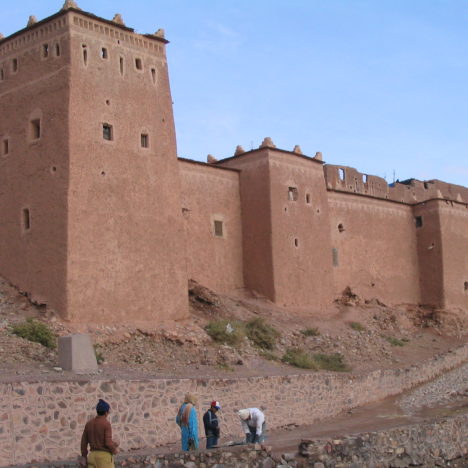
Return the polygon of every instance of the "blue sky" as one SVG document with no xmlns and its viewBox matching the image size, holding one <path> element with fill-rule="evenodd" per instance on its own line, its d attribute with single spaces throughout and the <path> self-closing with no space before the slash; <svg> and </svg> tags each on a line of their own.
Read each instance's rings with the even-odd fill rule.
<svg viewBox="0 0 468 468">
<path fill-rule="evenodd" d="M 109 19 L 117 12 L 121 13 L 127 25 L 142 33 L 153 32 L 162 27 L 171 42 L 167 48 L 175 115 L 179 155 L 204 161 L 208 152 L 219 158 L 231 156 L 237 143 L 248 149 L 258 146 L 265 136 L 270 136 L 279 148 L 290 149 L 299 143 L 304 153 L 310 155 L 322 150 L 325 162 L 352 166 L 365 173 L 384 176 L 392 183 L 394 170 L 397 178 L 439 179 L 468 186 L 468 0 L 208 0 L 78 0 L 78 5 L 84 10 Z M 7 35 L 25 26 L 30 13 L 41 19 L 58 11 L 63 4 L 63 0 L 23 0 L 16 2 L 1 0 L 0 32 Z"/>
</svg>

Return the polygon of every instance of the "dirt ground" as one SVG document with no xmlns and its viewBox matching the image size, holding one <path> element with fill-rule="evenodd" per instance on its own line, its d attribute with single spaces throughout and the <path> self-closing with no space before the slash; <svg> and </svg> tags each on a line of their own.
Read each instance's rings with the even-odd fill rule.
<svg viewBox="0 0 468 468">
<path fill-rule="evenodd" d="M 45 307 L 31 304 L 27 297 L 0 278 L 0 380 L 67 378 L 67 373 L 58 368 L 57 352 L 11 334 L 11 327 L 30 316 L 44 322 L 59 336 L 75 332 L 89 332 L 96 346 L 97 356 L 102 359 L 99 371 L 100 375 L 116 377 L 181 376 L 245 376 L 265 374 L 283 374 L 313 371 L 298 369 L 282 362 L 281 358 L 289 347 L 299 347 L 312 353 L 340 353 L 352 372 L 359 373 L 378 368 L 402 367 L 418 363 L 465 342 L 467 335 L 468 311 L 426 309 L 413 304 L 385 305 L 376 298 L 358 298 L 349 289 L 327 310 L 292 310 L 279 307 L 264 299 L 242 290 L 233 295 L 219 295 L 194 282 L 189 283 L 190 320 L 153 325 L 99 326 L 78 325 L 65 322 Z M 221 318 L 246 321 L 256 317 L 261 317 L 280 332 L 275 349 L 267 353 L 257 348 L 246 338 L 238 347 L 215 343 L 203 328 L 211 321 Z M 307 329 L 316 329 L 316 336 L 306 336 L 303 332 Z"/>
</svg>

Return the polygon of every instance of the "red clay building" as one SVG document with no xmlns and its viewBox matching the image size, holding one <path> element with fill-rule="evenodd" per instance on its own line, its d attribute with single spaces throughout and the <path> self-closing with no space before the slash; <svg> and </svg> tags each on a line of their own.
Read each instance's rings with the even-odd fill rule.
<svg viewBox="0 0 468 468">
<path fill-rule="evenodd" d="M 389 186 L 382 178 L 364 175 L 349 167 L 324 165 L 319 154 L 312 158 L 303 155 L 297 146 L 293 151 L 278 150 L 267 137 L 259 149 L 246 152 L 238 148 L 235 156 L 208 164 L 177 158 L 174 122 L 163 33 L 140 35 L 124 25 L 118 14 L 111 22 L 81 10 L 70 0 L 60 12 L 0 40 L 0 273 L 34 300 L 56 310 L 64 319 L 77 322 L 131 322 L 176 319 L 187 316 L 187 280 L 191 278 L 221 293 L 243 288 L 252 289 L 280 304 L 311 312 L 328 307 L 347 285 L 364 298 L 377 297 L 388 303 L 419 303 L 440 307 L 468 307 L 468 188 L 435 181 L 411 180 Z"/>
</svg>

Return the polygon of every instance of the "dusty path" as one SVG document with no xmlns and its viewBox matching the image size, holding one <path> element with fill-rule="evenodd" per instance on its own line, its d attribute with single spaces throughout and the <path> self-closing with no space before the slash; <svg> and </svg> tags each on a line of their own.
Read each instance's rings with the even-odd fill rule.
<svg viewBox="0 0 468 468">
<path fill-rule="evenodd" d="M 275 453 L 295 452 L 302 438 L 337 438 L 355 433 L 381 430 L 398 426 L 428 421 L 441 417 L 468 412 L 468 363 L 467 363 L 433 380 L 395 397 L 393 397 L 346 412 L 328 420 L 311 425 L 294 428 L 287 428 L 271 431 L 268 444 L 272 446 Z"/>
</svg>

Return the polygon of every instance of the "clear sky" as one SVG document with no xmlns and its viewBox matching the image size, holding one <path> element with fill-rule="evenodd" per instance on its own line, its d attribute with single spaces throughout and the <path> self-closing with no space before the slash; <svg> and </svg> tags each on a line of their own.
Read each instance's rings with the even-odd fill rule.
<svg viewBox="0 0 468 468">
<path fill-rule="evenodd" d="M 205 160 L 208 152 L 219 158 L 231 156 L 237 143 L 248 149 L 258 146 L 265 136 L 270 136 L 278 147 L 289 150 L 299 143 L 304 153 L 313 156 L 316 151 L 322 151 L 325 162 L 352 166 L 365 173 L 384 176 L 392 183 L 394 170 L 397 178 L 439 179 L 468 186 L 468 0 L 121 0 L 76 0 L 82 9 L 111 20 L 116 11 L 121 13 L 127 25 L 142 33 L 151 33 L 163 27 L 170 42 L 167 49 L 174 106 L 179 156 Z M 6 36 L 24 27 L 31 13 L 41 20 L 61 9 L 64 0 L 0 0 L 0 31 Z"/>
</svg>

